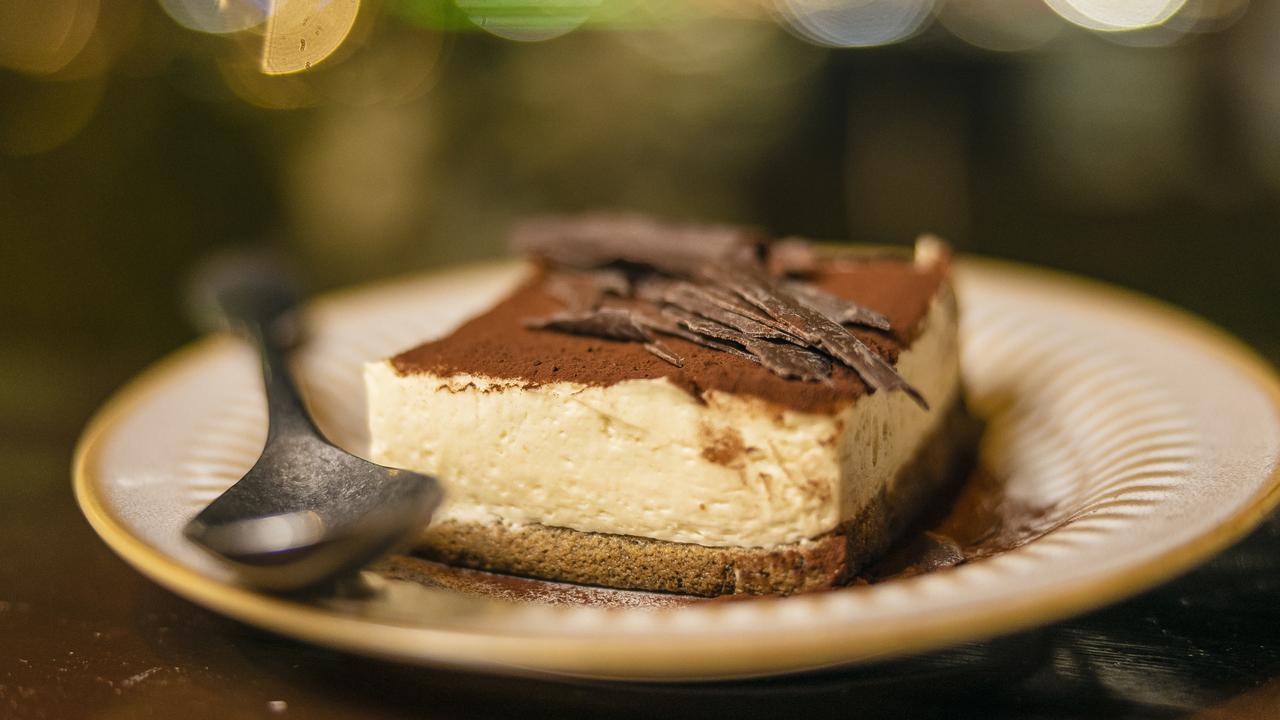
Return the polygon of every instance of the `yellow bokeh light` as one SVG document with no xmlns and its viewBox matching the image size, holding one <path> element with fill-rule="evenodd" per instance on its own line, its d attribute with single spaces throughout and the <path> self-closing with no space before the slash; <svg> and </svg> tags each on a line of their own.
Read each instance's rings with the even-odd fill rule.
<svg viewBox="0 0 1280 720">
<path fill-rule="evenodd" d="M 75 137 L 90 121 L 101 100 L 105 84 L 101 75 L 85 79 L 51 82 L 24 78 L 17 87 L 9 93 L 4 110 L 0 115 L 0 153 L 12 156 L 35 155 L 53 150 Z"/>
<path fill-rule="evenodd" d="M 267 75 L 261 71 L 260 63 L 245 55 L 237 55 L 218 59 L 218 68 L 227 87 L 241 100 L 258 107 L 277 110 L 291 110 L 319 105 L 323 97 L 316 87 L 310 74 Z"/>
<path fill-rule="evenodd" d="M 343 45 L 351 52 L 338 63 L 322 66 L 320 70 L 310 74 L 317 88 L 326 99 L 348 106 L 399 105 L 421 96 L 432 88 L 440 76 L 439 62 L 445 46 L 445 36 L 439 32 L 381 22 L 368 39 L 351 37 Z"/>
<path fill-rule="evenodd" d="M 28 74 L 48 74 L 56 72 L 69 64 L 83 49 L 94 32 L 99 13 L 99 0 L 31 0 L 26 2 L 12 0 L 0 3 L 0 65 Z"/>
<path fill-rule="evenodd" d="M 307 70 L 330 56 L 344 41 L 350 33 L 358 15 L 360 0 L 274 0 L 264 39 L 261 68 L 266 74 L 285 74 Z"/>
</svg>

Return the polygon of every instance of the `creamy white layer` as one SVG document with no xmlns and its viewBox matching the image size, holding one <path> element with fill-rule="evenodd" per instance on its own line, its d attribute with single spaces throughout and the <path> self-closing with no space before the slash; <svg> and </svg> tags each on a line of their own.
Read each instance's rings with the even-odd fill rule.
<svg viewBox="0 0 1280 720">
<path fill-rule="evenodd" d="M 467 375 L 398 374 L 388 361 L 369 363 L 365 369 L 373 459 L 381 463 L 436 474 L 446 485 L 446 501 L 435 518 L 479 523 L 536 524 L 712 546 L 768 547 L 821 536 L 857 514 L 882 487 L 888 487 L 938 424 L 959 390 L 956 309 L 948 289 L 934 300 L 916 342 L 899 356 L 898 371 L 922 392 L 934 409 L 924 412 L 902 393 L 875 393 L 834 414 L 795 412 L 753 397 L 709 391 L 700 402 L 666 380 L 632 380 L 605 387 L 563 382 L 524 388 L 519 381 Z"/>
</svg>

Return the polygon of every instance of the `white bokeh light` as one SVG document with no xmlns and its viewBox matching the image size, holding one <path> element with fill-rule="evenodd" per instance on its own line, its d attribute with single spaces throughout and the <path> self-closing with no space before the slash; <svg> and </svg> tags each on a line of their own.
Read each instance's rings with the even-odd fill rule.
<svg viewBox="0 0 1280 720">
<path fill-rule="evenodd" d="M 1159 25 L 1170 19 L 1186 4 L 1186 0 L 1045 0 L 1046 4 L 1065 19 L 1072 23 L 1088 29 L 1106 32 L 1135 30 Z"/>
<path fill-rule="evenodd" d="M 904 39 L 918 32 L 931 17 L 937 0 L 776 0 L 779 11 L 791 28 L 802 37 L 817 44 L 833 47 L 867 47 L 890 44 Z"/>
<path fill-rule="evenodd" d="M 1249 0 L 1188 0 L 1185 6 L 1168 21 L 1167 25 L 1185 32 L 1201 33 L 1220 32 L 1231 26 L 1244 15 L 1249 6 Z"/>
<path fill-rule="evenodd" d="M 1017 52 L 1031 50 L 1044 45 L 1058 35 L 1065 25 L 1062 19 L 1048 8 L 1042 0 L 946 0 L 938 15 L 939 21 L 951 34 L 975 47 L 998 52 Z"/>
<path fill-rule="evenodd" d="M 267 18 L 271 0 L 159 0 L 159 4 L 174 21 L 187 28 L 205 33 L 222 34 L 237 32 L 261 25 Z"/>
</svg>

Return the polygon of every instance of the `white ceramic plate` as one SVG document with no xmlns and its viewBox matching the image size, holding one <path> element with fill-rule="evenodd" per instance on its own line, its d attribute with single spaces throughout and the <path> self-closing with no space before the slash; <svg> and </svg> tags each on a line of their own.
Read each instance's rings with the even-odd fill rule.
<svg viewBox="0 0 1280 720">
<path fill-rule="evenodd" d="M 1271 369 L 1248 350 L 1199 320 L 1135 295 L 1064 275 L 988 261 L 965 260 L 957 282 L 963 307 L 963 364 L 972 407 L 989 421 L 982 462 L 1007 479 L 1010 495 L 1057 508 L 1063 527 L 1016 550 L 950 570 L 838 592 L 687 607 L 607 607 L 508 601 L 378 578 L 382 591 L 370 599 L 302 602 L 259 594 L 239 587 L 179 534 L 183 522 L 251 466 L 266 434 L 256 363 L 247 349 L 230 339 L 212 338 L 196 343 L 143 374 L 102 410 L 80 442 L 74 482 L 82 510 L 103 539 L 137 569 L 180 595 L 245 622 L 312 642 L 383 657 L 487 670 L 633 679 L 703 679 L 752 676 L 844 664 L 998 634 L 1064 617 L 1140 591 L 1190 567 L 1250 530 L 1280 500 L 1280 387 Z M 319 300 L 309 310 L 316 340 L 298 364 L 310 402 L 329 437 L 359 454 L 366 447 L 359 365 L 441 334 L 493 302 L 524 274 L 523 266 L 505 262 L 353 290 Z"/>
</svg>

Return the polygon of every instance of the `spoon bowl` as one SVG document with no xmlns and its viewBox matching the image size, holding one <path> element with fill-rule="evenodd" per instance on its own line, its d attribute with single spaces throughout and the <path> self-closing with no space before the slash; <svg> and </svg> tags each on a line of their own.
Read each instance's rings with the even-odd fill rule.
<svg viewBox="0 0 1280 720">
<path fill-rule="evenodd" d="M 262 589 L 285 593 L 330 584 L 404 544 L 425 527 L 443 495 L 436 479 L 419 473 L 384 467 L 356 457 L 328 441 L 312 421 L 290 376 L 286 355 L 300 343 L 301 333 L 296 317 L 297 293 L 279 263 L 261 256 L 239 254 L 214 258 L 200 270 L 195 283 L 198 316 L 235 331 L 255 345 L 261 358 L 268 410 L 268 435 L 261 457 L 243 477 L 186 524 L 184 534 L 236 572 L 243 583 Z"/>
</svg>

